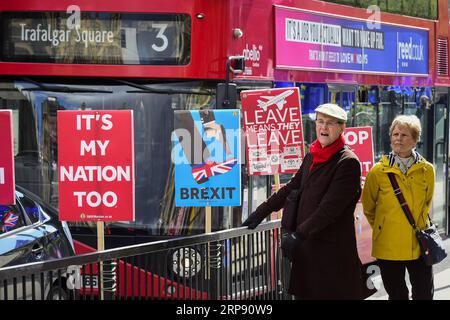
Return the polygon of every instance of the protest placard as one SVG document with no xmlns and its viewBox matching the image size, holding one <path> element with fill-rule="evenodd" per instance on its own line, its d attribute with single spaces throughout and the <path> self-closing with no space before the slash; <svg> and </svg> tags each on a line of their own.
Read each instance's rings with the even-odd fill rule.
<svg viewBox="0 0 450 320">
<path fill-rule="evenodd" d="M 58 161 L 59 183 L 59 219 L 67 221 L 134 221 L 134 151 L 133 114 L 132 110 L 119 110 L 111 111 L 104 110 L 100 111 L 58 111 Z"/>
<path fill-rule="evenodd" d="M 241 92 L 244 131 L 245 135 L 248 172 L 249 175 L 274 175 L 282 173 L 295 173 L 299 168 L 302 162 L 304 155 L 304 146 L 299 93 L 298 88 L 288 88 L 264 90 L 249 90 Z"/>
</svg>

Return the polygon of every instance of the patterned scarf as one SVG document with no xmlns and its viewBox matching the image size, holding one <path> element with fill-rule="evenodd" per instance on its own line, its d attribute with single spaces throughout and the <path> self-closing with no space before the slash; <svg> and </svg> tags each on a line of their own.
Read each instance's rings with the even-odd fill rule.
<svg viewBox="0 0 450 320">
<path fill-rule="evenodd" d="M 392 152 L 390 153 L 388 157 L 389 161 L 389 164 L 391 167 L 397 164 L 402 173 L 406 175 L 407 172 L 412 165 L 418 162 L 420 158 L 420 154 L 414 150 L 412 150 L 412 155 L 409 157 L 407 162 L 405 164 L 402 160 L 398 155 Z"/>
</svg>

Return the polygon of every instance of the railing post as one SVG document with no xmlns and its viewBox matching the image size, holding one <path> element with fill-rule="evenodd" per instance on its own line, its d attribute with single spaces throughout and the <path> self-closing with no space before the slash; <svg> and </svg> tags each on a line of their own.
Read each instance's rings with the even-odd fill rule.
<svg viewBox="0 0 450 320">
<path fill-rule="evenodd" d="M 222 261 L 222 245 L 218 242 L 213 242 L 209 244 L 209 269 L 210 273 L 209 282 L 210 300 L 219 300 L 221 293 L 221 289 L 220 291 L 221 285 L 220 272 Z"/>
<path fill-rule="evenodd" d="M 282 255 L 281 246 L 281 242 L 282 242 L 285 235 L 281 229 L 280 227 L 278 234 L 278 244 L 279 248 L 278 248 L 280 256 L 281 264 L 280 262 L 281 280 L 281 286 L 280 290 L 281 292 L 281 299 L 286 300 L 293 300 L 293 296 L 288 293 L 288 289 L 290 280 L 291 266 L 291 262 L 286 258 Z"/>
<path fill-rule="evenodd" d="M 117 262 L 115 261 L 107 261 L 103 262 L 103 286 L 104 296 L 105 300 L 113 300 L 114 298 L 117 287 L 117 279 L 116 270 Z"/>
</svg>

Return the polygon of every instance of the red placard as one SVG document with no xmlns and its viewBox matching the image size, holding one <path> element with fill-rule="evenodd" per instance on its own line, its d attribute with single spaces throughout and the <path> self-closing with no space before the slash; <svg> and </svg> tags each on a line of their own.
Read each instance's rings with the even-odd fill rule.
<svg viewBox="0 0 450 320">
<path fill-rule="evenodd" d="M 14 162 L 13 139 L 12 110 L 0 110 L 0 205 L 10 205 L 15 204 L 15 191 Z"/>
<path fill-rule="evenodd" d="M 248 175 L 269 175 L 283 173 L 296 173 L 302 162 L 304 155 L 304 146 L 299 93 L 298 88 L 288 88 L 264 90 L 250 90 L 241 92 L 243 119 L 243 125 L 245 134 L 247 162 L 248 166 Z"/>
<path fill-rule="evenodd" d="M 345 129 L 344 135 L 346 143 L 358 157 L 360 161 L 361 167 L 361 182 L 363 188 L 367 174 L 374 165 L 374 156 L 372 134 L 372 127 L 352 127 Z"/>
<path fill-rule="evenodd" d="M 103 110 L 101 111 L 58 111 L 57 119 L 58 131 L 58 161 L 59 183 L 59 219 L 67 221 L 134 221 L 135 208 L 134 199 L 134 151 L 133 110 L 117 110 L 113 111 Z"/>
</svg>

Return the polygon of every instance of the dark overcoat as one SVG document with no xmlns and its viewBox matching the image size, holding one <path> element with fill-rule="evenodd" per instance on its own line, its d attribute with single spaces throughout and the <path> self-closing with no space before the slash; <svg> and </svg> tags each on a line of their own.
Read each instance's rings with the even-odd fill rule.
<svg viewBox="0 0 450 320">
<path fill-rule="evenodd" d="M 265 215 L 283 208 L 285 201 L 291 190 L 301 188 L 297 216 L 297 231 L 305 238 L 297 248 L 293 261 L 289 286 L 289 293 L 303 299 L 363 299 L 366 295 L 366 285 L 357 249 L 354 222 L 354 211 L 361 192 L 360 178 L 361 170 L 359 160 L 348 147 L 344 147 L 334 155 L 326 162 L 316 166 L 310 171 L 309 169 L 312 163 L 312 154 L 307 154 L 299 170 L 287 184 L 258 207 L 256 211 L 260 215 Z"/>
</svg>

